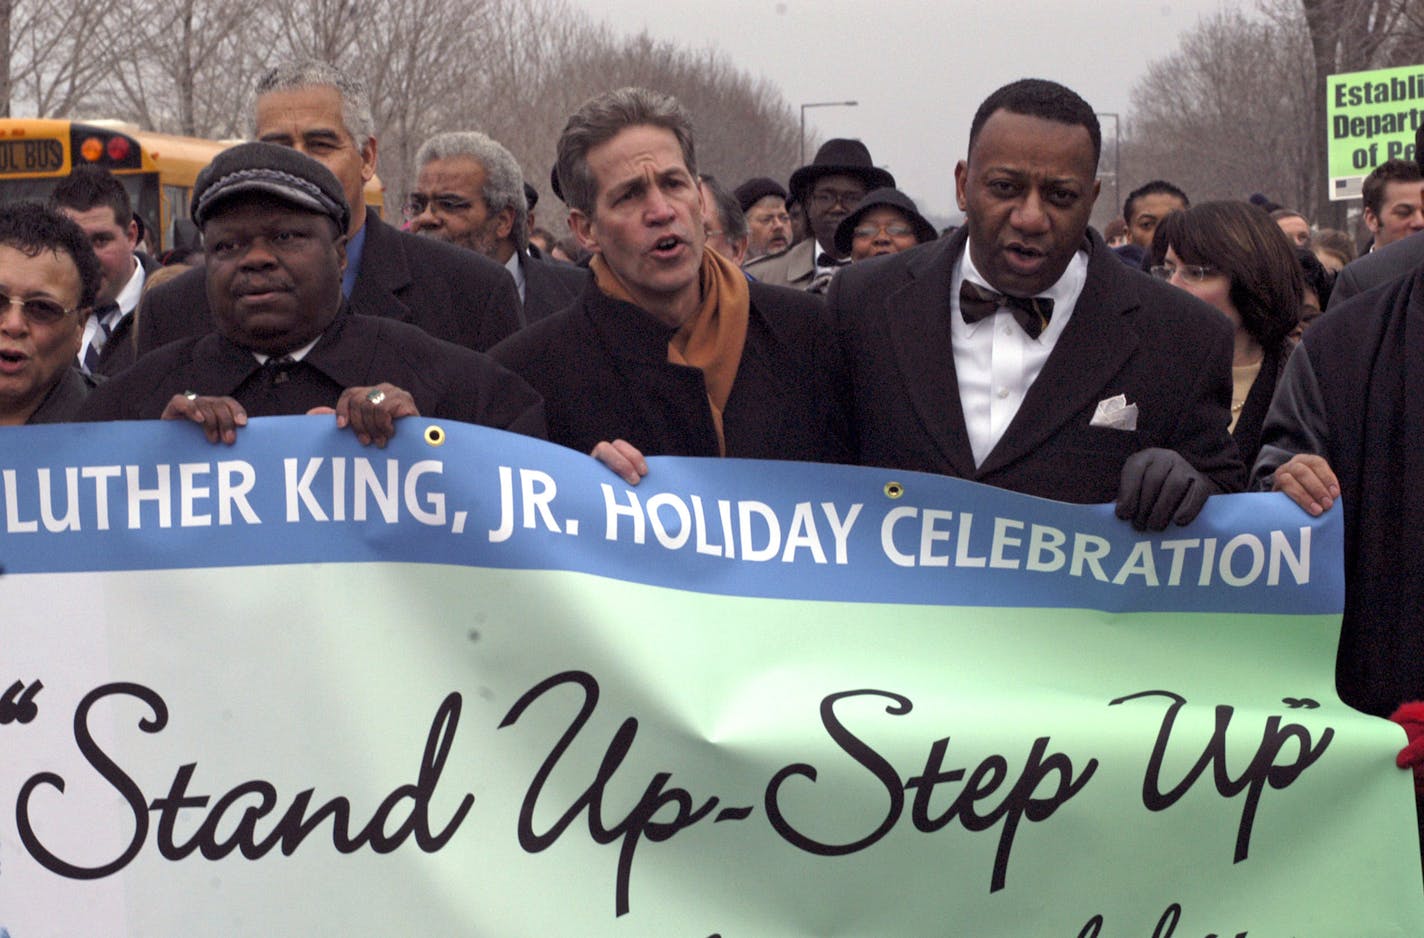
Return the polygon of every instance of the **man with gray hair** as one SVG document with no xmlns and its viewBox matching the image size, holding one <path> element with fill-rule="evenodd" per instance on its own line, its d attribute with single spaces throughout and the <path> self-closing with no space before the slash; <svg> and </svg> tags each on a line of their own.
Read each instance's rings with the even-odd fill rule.
<svg viewBox="0 0 1424 938">
<path fill-rule="evenodd" d="M 378 146 L 368 95 L 361 83 L 333 66 L 317 62 L 299 62 L 272 69 L 258 83 L 252 111 L 256 139 L 296 149 L 326 166 L 339 180 L 352 212 L 345 234 L 346 265 L 341 288 L 353 312 L 410 322 L 435 336 L 482 352 L 518 328 L 520 303 L 514 283 L 506 271 L 485 257 L 398 230 L 367 209 L 365 186 L 375 177 Z M 146 298 L 138 336 L 140 355 L 174 340 L 213 331 L 201 270 L 195 270 L 153 290 Z"/>
<path fill-rule="evenodd" d="M 478 131 L 443 132 L 426 141 L 416 154 L 417 180 L 403 209 L 413 231 L 475 251 L 504 266 L 513 277 L 522 302 L 520 328 L 574 303 L 588 277 L 585 270 L 532 257 L 528 250 L 528 208 L 521 169 L 512 154 L 498 142 Z"/>
<path fill-rule="evenodd" d="M 557 173 L 572 232 L 591 253 L 592 279 L 574 305 L 513 335 L 491 352 L 494 358 L 527 380 L 545 399 L 550 440 L 595 455 L 632 485 L 648 471 L 644 454 L 835 461 L 848 451 L 831 381 L 833 348 L 819 299 L 798 291 L 751 282 L 731 260 L 705 247 L 707 210 L 697 174 L 692 129 L 686 110 L 672 97 L 642 88 L 625 88 L 590 99 L 568 120 L 557 145 Z"/>
<path fill-rule="evenodd" d="M 706 210 L 704 219 L 708 246 L 739 266 L 746 258 L 749 236 L 747 219 L 736 197 L 711 174 L 701 174 L 700 182 Z"/>
</svg>

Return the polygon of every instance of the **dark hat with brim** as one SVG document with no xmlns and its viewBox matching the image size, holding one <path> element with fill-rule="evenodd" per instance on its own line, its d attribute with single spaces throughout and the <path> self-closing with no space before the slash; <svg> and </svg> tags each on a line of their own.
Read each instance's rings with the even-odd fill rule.
<svg viewBox="0 0 1424 938">
<path fill-rule="evenodd" d="M 788 196 L 787 190 L 780 185 L 777 181 L 768 177 L 754 177 L 744 182 L 734 190 L 734 195 L 737 199 L 744 213 L 763 198 L 770 196 L 775 196 L 785 200 Z"/>
<path fill-rule="evenodd" d="M 265 195 L 307 211 L 329 217 L 338 225 L 338 232 L 345 233 L 350 219 L 350 210 L 340 183 L 331 171 L 320 163 L 291 148 L 263 142 L 243 143 L 220 153 L 199 174 L 193 189 L 191 217 L 200 228 L 211 218 L 218 206 L 240 195 Z"/>
<path fill-rule="evenodd" d="M 799 196 L 818 179 L 828 175 L 846 175 L 860 179 L 868 189 L 892 188 L 896 185 L 894 177 L 887 171 L 874 165 L 867 147 L 858 139 L 834 138 L 825 142 L 818 150 L 811 164 L 797 169 L 790 178 L 788 189 Z"/>
<path fill-rule="evenodd" d="M 937 230 L 919 213 L 913 200 L 897 189 L 888 187 L 874 190 L 858 203 L 854 211 L 838 224 L 835 234 L 835 247 L 843 253 L 850 253 L 855 228 L 863 217 L 871 210 L 878 207 L 892 207 L 904 213 L 915 232 L 918 244 L 937 239 Z"/>
</svg>

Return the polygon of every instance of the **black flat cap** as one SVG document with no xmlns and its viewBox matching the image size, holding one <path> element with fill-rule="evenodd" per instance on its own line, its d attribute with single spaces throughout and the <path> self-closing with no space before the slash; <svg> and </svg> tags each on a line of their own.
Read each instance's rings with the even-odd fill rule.
<svg viewBox="0 0 1424 938">
<path fill-rule="evenodd" d="M 788 197 L 787 191 L 776 181 L 768 177 L 754 177 L 744 182 L 733 191 L 744 213 L 752 206 L 766 196 L 776 196 L 784 200 Z"/>
<path fill-rule="evenodd" d="M 919 213 L 913 200 L 896 188 L 881 188 L 868 193 L 856 206 L 855 210 L 838 224 L 835 234 L 836 248 L 845 253 L 850 252 L 854 229 L 868 212 L 877 207 L 890 206 L 904 213 L 915 231 L 918 244 L 937 239 L 937 230 Z"/>
<path fill-rule="evenodd" d="M 200 173 L 194 186 L 191 213 L 192 220 L 202 228 L 219 204 L 241 194 L 255 193 L 271 196 L 301 209 L 330 217 L 338 226 L 338 232 L 345 233 L 350 219 L 350 210 L 340 183 L 331 171 L 320 163 L 291 148 L 263 142 L 239 144 L 220 153 Z"/>
</svg>

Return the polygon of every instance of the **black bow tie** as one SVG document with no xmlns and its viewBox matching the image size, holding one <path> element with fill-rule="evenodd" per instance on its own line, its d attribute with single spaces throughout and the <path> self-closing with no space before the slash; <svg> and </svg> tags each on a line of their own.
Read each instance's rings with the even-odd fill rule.
<svg viewBox="0 0 1424 938">
<path fill-rule="evenodd" d="M 847 266 L 851 263 L 849 258 L 841 260 L 834 258 L 826 252 L 820 252 L 817 257 L 816 262 L 816 267 L 827 268 L 831 268 Z"/>
<path fill-rule="evenodd" d="M 1032 338 L 1037 339 L 1049 323 L 1054 303 L 1050 297 L 1020 297 L 1004 295 L 965 279 L 962 283 L 960 294 L 961 315 L 966 323 L 973 324 L 992 315 L 1001 307 L 1007 307 L 1023 329 Z"/>
</svg>

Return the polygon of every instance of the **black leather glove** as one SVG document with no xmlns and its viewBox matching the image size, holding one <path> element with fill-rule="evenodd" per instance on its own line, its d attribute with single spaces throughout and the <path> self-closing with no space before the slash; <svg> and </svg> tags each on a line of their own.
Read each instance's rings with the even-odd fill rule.
<svg viewBox="0 0 1424 938">
<path fill-rule="evenodd" d="M 1121 519 L 1130 520 L 1137 530 L 1163 531 L 1172 520 L 1179 525 L 1187 525 L 1197 516 L 1209 496 L 1215 492 L 1216 486 L 1176 451 L 1163 448 L 1149 448 L 1133 454 L 1123 466 L 1115 514 Z"/>
</svg>

